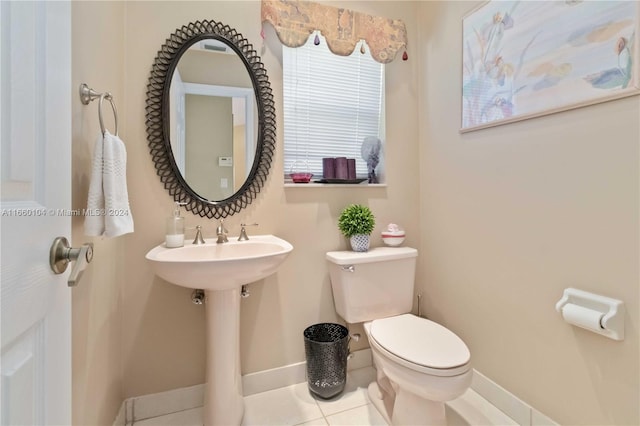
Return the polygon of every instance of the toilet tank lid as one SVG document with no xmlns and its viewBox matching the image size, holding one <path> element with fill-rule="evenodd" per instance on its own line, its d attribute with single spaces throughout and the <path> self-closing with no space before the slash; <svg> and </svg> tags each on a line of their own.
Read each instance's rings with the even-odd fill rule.
<svg viewBox="0 0 640 426">
<path fill-rule="evenodd" d="M 416 249 L 408 247 L 375 247 L 366 252 L 344 251 L 334 251 L 326 253 L 326 259 L 333 263 L 340 265 L 347 265 L 367 263 L 416 257 L 418 253 Z"/>
</svg>

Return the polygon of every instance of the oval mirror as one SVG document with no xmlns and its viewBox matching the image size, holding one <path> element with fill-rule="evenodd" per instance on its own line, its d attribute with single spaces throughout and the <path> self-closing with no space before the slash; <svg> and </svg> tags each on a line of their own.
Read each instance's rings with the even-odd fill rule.
<svg viewBox="0 0 640 426">
<path fill-rule="evenodd" d="M 198 21 L 176 30 L 161 48 L 153 64 L 147 92 L 147 135 L 150 151 L 159 177 L 175 201 L 186 203 L 186 209 L 203 217 L 221 218 L 233 215 L 252 202 L 262 187 L 267 177 L 275 149 L 275 109 L 267 73 L 252 45 L 231 27 L 214 21 Z"/>
</svg>

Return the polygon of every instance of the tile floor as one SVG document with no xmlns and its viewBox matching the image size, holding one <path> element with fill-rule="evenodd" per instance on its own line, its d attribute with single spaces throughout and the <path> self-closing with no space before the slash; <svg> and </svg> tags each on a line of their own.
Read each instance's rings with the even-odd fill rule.
<svg viewBox="0 0 640 426">
<path fill-rule="evenodd" d="M 367 367 L 348 372 L 345 390 L 340 396 L 330 400 L 317 399 L 311 396 L 306 383 L 302 383 L 245 397 L 245 411 L 242 424 L 247 426 L 252 425 L 306 425 L 310 426 L 323 425 L 387 425 L 385 421 L 370 402 L 367 392 L 367 385 L 375 379 L 375 370 L 371 367 Z M 151 425 L 166 426 L 202 426 L 202 416 L 201 407 L 170 414 L 134 422 L 135 426 Z"/>
<path fill-rule="evenodd" d="M 242 424 L 246 426 L 263 426 L 272 425 L 283 426 L 304 425 L 308 426 L 349 425 L 367 426 L 372 425 L 387 425 L 384 419 L 371 403 L 367 393 L 368 384 L 375 379 L 375 370 L 372 366 L 348 371 L 346 387 L 343 393 L 331 400 L 324 400 L 311 396 L 306 382 L 244 397 L 245 410 Z M 515 426 L 528 423 L 518 423 L 471 389 L 459 398 L 447 404 L 447 425 L 452 426 L 486 425 Z M 203 422 L 202 408 L 195 408 L 162 416 L 136 421 L 133 426 L 153 425 L 162 426 L 201 426 Z"/>
</svg>

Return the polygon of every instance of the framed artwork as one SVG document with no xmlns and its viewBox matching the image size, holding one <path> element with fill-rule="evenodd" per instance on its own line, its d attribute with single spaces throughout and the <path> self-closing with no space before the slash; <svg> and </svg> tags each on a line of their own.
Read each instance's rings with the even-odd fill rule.
<svg viewBox="0 0 640 426">
<path fill-rule="evenodd" d="M 462 117 L 460 132 L 465 132 L 548 114 L 640 93 L 638 65 L 639 43 L 638 29 L 640 1 L 598 1 L 558 0 L 554 1 L 489 1 L 463 17 Z"/>
</svg>

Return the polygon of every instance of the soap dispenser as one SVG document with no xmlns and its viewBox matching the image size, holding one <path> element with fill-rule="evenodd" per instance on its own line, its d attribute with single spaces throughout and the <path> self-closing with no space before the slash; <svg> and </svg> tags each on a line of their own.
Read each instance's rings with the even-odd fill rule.
<svg viewBox="0 0 640 426">
<path fill-rule="evenodd" d="M 167 248 L 173 248 L 182 247 L 184 244 L 184 217 L 181 216 L 180 209 L 180 205 L 184 205 L 187 203 L 182 203 L 176 202 L 172 217 L 167 218 L 166 231 L 165 244 Z"/>
</svg>

